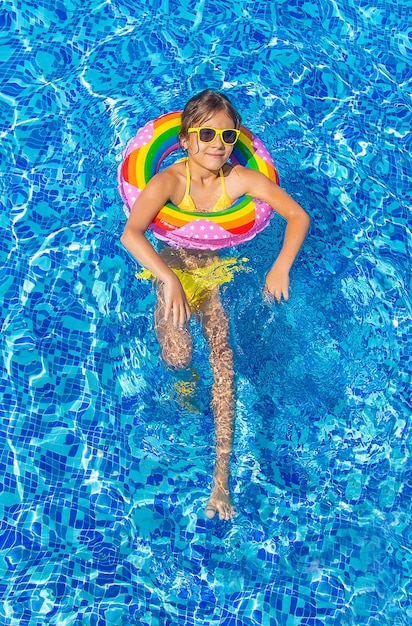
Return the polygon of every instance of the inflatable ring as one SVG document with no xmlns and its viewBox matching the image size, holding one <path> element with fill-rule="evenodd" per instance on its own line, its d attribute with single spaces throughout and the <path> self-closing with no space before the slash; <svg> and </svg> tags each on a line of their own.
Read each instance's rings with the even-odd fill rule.
<svg viewBox="0 0 412 626">
<path fill-rule="evenodd" d="M 183 211 L 173 204 L 168 202 L 159 212 L 150 227 L 157 238 L 166 242 L 172 247 L 179 247 L 214 250 L 234 246 L 249 240 L 266 227 L 273 214 L 273 210 L 268 204 L 250 196 L 242 196 L 233 205 L 222 211 L 205 214 Z M 124 160 L 119 169 L 119 191 L 125 203 L 125 210 L 127 215 L 138 196 L 150 180 L 159 170 L 161 164 L 168 155 L 179 148 L 180 144 L 178 134 L 180 129 L 181 111 L 169 113 L 147 123 L 128 144 Z M 260 171 L 271 180 L 278 184 L 279 178 L 271 157 L 263 143 L 246 128 L 242 126 L 241 133 L 230 158 L 231 162 Z"/>
</svg>

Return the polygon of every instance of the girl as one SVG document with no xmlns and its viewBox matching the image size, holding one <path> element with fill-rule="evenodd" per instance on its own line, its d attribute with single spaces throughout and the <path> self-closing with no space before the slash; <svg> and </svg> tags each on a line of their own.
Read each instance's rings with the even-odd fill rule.
<svg viewBox="0 0 412 626">
<path fill-rule="evenodd" d="M 206 516 L 210 518 L 217 513 L 221 519 L 227 520 L 233 518 L 234 510 L 229 485 L 229 465 L 232 449 L 234 429 L 234 386 L 233 355 L 229 343 L 228 320 L 222 307 L 219 295 L 219 285 L 230 280 L 230 270 L 218 272 L 226 266 L 214 251 L 164 247 L 158 254 L 144 235 L 165 202 L 172 202 L 183 210 L 202 212 L 219 211 L 229 207 L 241 195 L 256 197 L 272 206 L 287 222 L 283 246 L 265 281 L 265 292 L 280 302 L 282 298 L 288 301 L 289 271 L 305 237 L 309 224 L 309 216 L 288 194 L 258 171 L 228 163 L 240 126 L 240 116 L 224 94 L 207 89 L 189 100 L 182 114 L 180 136 L 181 145 L 187 152 L 187 158 L 172 165 L 154 176 L 139 196 L 133 206 L 121 240 L 129 251 L 155 278 L 157 293 L 157 304 L 155 314 L 155 326 L 165 362 L 172 368 L 185 368 L 191 363 L 192 341 L 187 324 L 193 311 L 197 314 L 210 349 L 210 361 L 213 375 L 212 404 L 215 421 L 216 451 L 213 486 L 205 511 Z M 223 129 L 233 131 L 222 134 Z"/>
</svg>

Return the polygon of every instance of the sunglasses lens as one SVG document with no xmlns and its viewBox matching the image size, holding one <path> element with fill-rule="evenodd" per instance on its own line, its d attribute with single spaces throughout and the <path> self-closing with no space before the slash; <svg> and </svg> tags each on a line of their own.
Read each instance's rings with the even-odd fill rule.
<svg viewBox="0 0 412 626">
<path fill-rule="evenodd" d="M 205 143 L 209 143 L 215 140 L 217 132 L 215 129 L 206 127 L 202 127 L 204 128 L 197 129 L 199 134 L 199 138 L 201 142 Z M 223 131 L 218 131 L 221 137 L 223 142 L 227 145 L 231 145 L 235 144 L 238 137 L 238 132 L 233 129 L 227 129 Z"/>
<path fill-rule="evenodd" d="M 199 132 L 200 141 L 204 143 L 208 143 L 214 140 L 216 134 L 215 130 L 214 130 L 210 128 L 201 128 Z"/>
<path fill-rule="evenodd" d="M 236 142 L 237 138 L 237 134 L 235 130 L 229 129 L 231 130 L 226 130 L 222 133 L 222 137 L 225 144 L 232 145 Z"/>
</svg>

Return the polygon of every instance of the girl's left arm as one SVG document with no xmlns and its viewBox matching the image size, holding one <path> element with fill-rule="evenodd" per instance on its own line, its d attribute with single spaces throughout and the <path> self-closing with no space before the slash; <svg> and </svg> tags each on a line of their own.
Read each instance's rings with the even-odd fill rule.
<svg viewBox="0 0 412 626">
<path fill-rule="evenodd" d="M 274 210 L 284 218 L 287 222 L 283 244 L 278 256 L 266 277 L 265 290 L 280 302 L 282 298 L 288 301 L 289 293 L 289 272 L 306 236 L 310 222 L 309 214 L 286 192 L 262 174 L 254 170 L 244 169 L 243 173 L 246 180 L 247 194 L 257 197 L 272 206 Z"/>
</svg>

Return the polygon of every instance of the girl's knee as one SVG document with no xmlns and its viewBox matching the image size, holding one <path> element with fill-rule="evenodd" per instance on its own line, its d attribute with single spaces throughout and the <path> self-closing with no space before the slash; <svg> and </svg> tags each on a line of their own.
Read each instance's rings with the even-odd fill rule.
<svg viewBox="0 0 412 626">
<path fill-rule="evenodd" d="M 171 368 L 176 370 L 181 369 L 188 367 L 192 359 L 192 354 L 191 350 L 183 350 L 180 346 L 179 350 L 170 350 L 164 346 L 162 350 L 162 356 L 167 366 Z"/>
<path fill-rule="evenodd" d="M 159 342 L 161 346 L 162 356 L 166 364 L 173 369 L 182 369 L 187 367 L 190 363 L 192 359 L 192 339 L 189 330 L 180 330 L 169 327 L 169 332 L 162 333 L 158 333 Z"/>
</svg>

